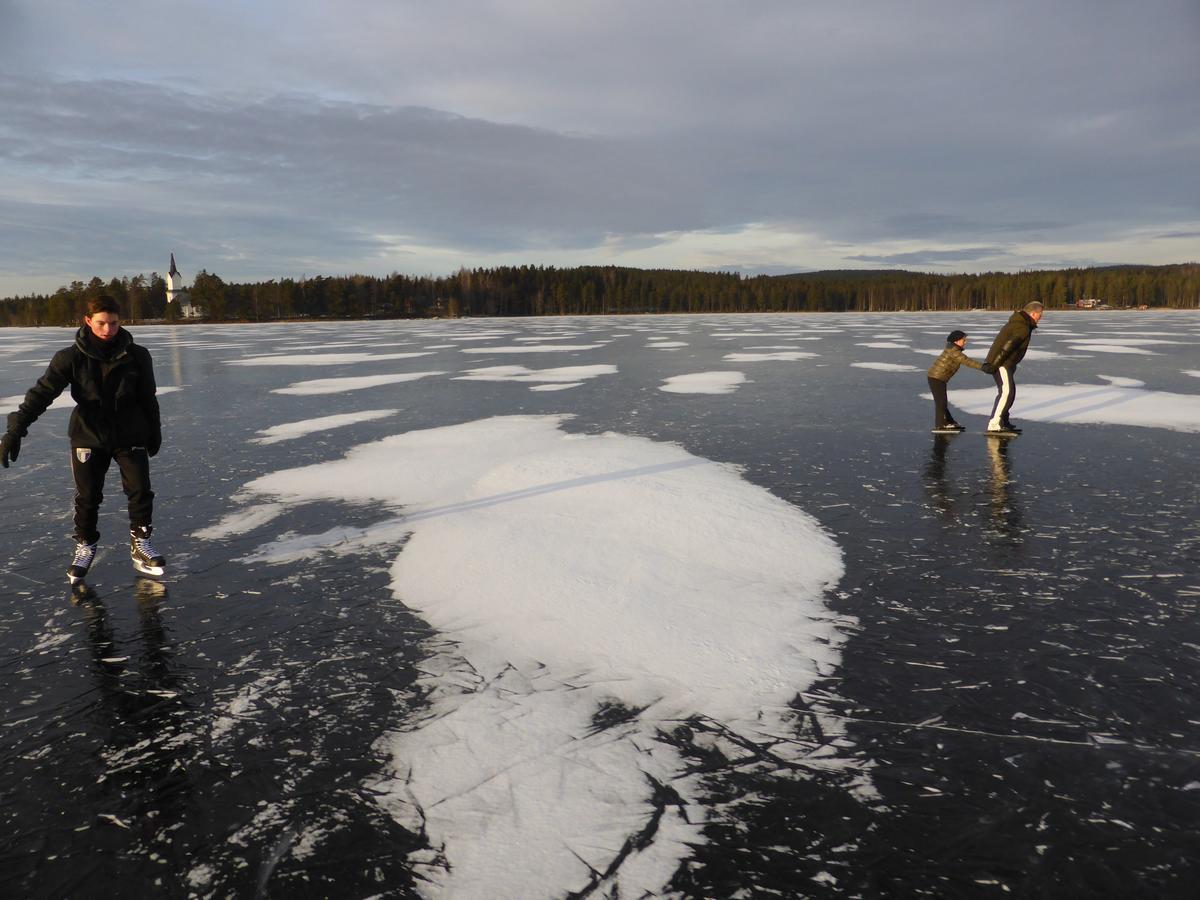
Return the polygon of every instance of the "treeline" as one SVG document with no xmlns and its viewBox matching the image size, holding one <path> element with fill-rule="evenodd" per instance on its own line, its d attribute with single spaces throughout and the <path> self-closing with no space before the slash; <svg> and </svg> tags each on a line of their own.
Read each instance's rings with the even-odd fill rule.
<svg viewBox="0 0 1200 900">
<path fill-rule="evenodd" d="M 1051 307 L 1074 305 L 1079 299 L 1096 298 L 1111 307 L 1200 308 L 1200 263 L 1165 266 L 1132 266 L 968 275 L 938 275 L 905 271 L 843 270 L 780 276 L 744 277 L 736 273 L 597 267 L 563 268 L 532 266 L 463 270 L 445 277 L 393 275 L 382 277 L 356 275 L 227 284 L 217 275 L 202 271 L 191 286 L 191 302 L 211 321 L 269 321 L 302 318 L 363 318 L 756 312 L 889 311 L 1012 309 L 1036 298 Z M 165 279 L 156 274 L 73 283 L 51 294 L 0 300 L 0 325 L 70 325 L 78 322 L 89 299 L 103 290 L 116 295 L 128 320 L 171 319 L 178 315 L 177 304 L 167 305 Z"/>
</svg>

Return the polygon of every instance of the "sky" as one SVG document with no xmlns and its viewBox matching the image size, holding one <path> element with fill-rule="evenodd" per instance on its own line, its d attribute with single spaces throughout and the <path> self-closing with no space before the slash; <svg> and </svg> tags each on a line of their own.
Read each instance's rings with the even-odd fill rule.
<svg viewBox="0 0 1200 900">
<path fill-rule="evenodd" d="M 74 280 L 166 271 L 172 251 L 187 281 L 202 268 L 229 281 L 344 274 L 435 274 L 504 264 L 598 265 L 736 270 L 752 275 L 838 268 L 901 268 L 945 273 L 1200 261 L 1200 4 L 1193 0 L 1018 2 L 711 2 L 707 0 L 449 2 L 181 0 L 169 3 L 0 0 L 0 296 L 51 291 Z"/>
</svg>

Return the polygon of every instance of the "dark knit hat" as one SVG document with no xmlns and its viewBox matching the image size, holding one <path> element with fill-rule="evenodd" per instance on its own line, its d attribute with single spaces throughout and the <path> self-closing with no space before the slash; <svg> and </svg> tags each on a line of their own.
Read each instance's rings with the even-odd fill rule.
<svg viewBox="0 0 1200 900">
<path fill-rule="evenodd" d="M 963 338 L 967 338 L 967 334 L 961 330 L 952 330 L 946 340 L 947 343 L 952 344 Z"/>
</svg>

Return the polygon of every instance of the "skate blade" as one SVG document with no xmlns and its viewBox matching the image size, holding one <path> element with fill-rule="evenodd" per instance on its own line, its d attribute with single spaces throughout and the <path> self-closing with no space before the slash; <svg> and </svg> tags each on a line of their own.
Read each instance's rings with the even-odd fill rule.
<svg viewBox="0 0 1200 900">
<path fill-rule="evenodd" d="M 133 566 L 138 573 L 149 578 L 161 578 L 165 576 L 165 567 L 157 566 L 146 566 L 134 561 Z"/>
</svg>

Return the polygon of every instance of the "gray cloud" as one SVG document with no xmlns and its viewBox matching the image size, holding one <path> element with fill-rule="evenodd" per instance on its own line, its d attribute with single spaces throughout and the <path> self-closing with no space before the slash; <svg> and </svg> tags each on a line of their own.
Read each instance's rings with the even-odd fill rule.
<svg viewBox="0 0 1200 900">
<path fill-rule="evenodd" d="M 732 12 L 726 3 L 513 3 L 444 4 L 294 1 L 282 17 L 272 3 L 182 2 L 167 13 L 147 0 L 131 0 L 117 16 L 92 4 L 0 0 L 7 75 L 0 76 L 0 240 L 24 250 L 2 265 L 10 282 L 25 272 L 75 272 L 105 260 L 158 259 L 168 238 L 225 276 L 406 268 L 405 245 L 439 247 L 468 265 L 480 254 L 510 254 L 536 263 L 547 252 L 645 259 L 674 232 L 735 233 L 748 224 L 805 234 L 859 263 L 953 265 L 989 256 L 1029 266 L 1029 245 L 1118 241 L 1129 232 L 1186 237 L 1200 220 L 1198 60 L 1200 9 L 1187 0 L 1097 12 L 1091 3 L 977 5 L 923 2 L 914 6 L 766 3 Z M 151 40 L 130 25 L 141 17 L 187 42 Z M 864 245 L 923 242 L 931 251 L 903 254 Z M 784 260 L 745 259 L 747 267 L 782 265 L 797 255 L 782 249 Z"/>
<path fill-rule="evenodd" d="M 1008 255 L 1004 248 L 992 246 L 956 249 L 952 250 L 924 250 L 882 255 L 858 254 L 844 257 L 849 260 L 875 263 L 891 266 L 897 265 L 940 266 L 967 261 L 984 260 L 994 260 Z"/>
</svg>

